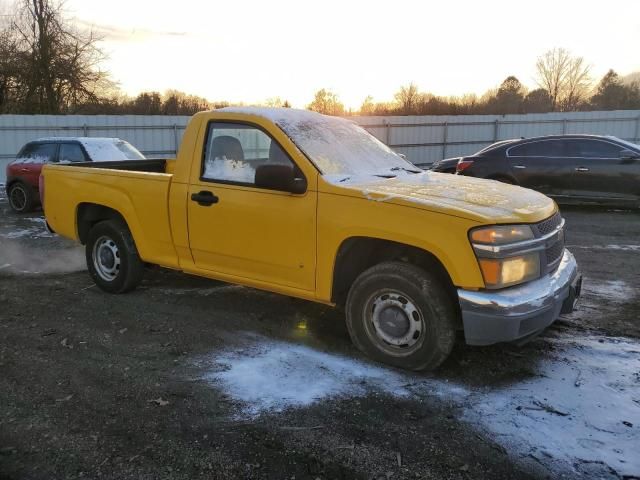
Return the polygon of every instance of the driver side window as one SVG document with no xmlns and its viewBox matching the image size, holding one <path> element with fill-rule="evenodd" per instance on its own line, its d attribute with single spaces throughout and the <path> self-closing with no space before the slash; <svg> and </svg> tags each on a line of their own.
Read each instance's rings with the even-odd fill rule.
<svg viewBox="0 0 640 480">
<path fill-rule="evenodd" d="M 277 142 L 259 128 L 249 125 L 235 123 L 211 122 L 208 127 L 203 160 L 201 178 L 206 180 L 247 185 L 254 185 L 256 168 L 264 164 L 280 164 L 293 166 L 293 163 Z"/>
</svg>

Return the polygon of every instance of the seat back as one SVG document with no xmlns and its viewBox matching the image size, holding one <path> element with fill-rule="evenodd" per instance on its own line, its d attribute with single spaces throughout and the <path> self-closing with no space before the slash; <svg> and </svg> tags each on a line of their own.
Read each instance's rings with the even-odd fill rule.
<svg viewBox="0 0 640 480">
<path fill-rule="evenodd" d="M 214 159 L 218 158 L 222 159 L 223 157 L 229 160 L 244 161 L 244 152 L 241 143 L 237 138 L 230 136 L 218 136 L 213 139 L 211 146 L 211 154 L 209 158 Z"/>
</svg>

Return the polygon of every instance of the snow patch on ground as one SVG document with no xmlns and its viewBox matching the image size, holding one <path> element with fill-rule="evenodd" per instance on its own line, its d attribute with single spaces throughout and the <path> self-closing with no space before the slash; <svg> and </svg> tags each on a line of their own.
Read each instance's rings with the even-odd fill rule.
<svg viewBox="0 0 640 480">
<path fill-rule="evenodd" d="M 27 218 L 22 220 L 33 223 L 35 225 L 24 228 L 20 228 L 8 231 L 9 232 L 0 232 L 0 237 L 8 239 L 17 239 L 26 237 L 31 238 L 48 238 L 53 237 L 53 234 L 48 231 L 46 227 L 46 222 L 44 218 L 40 217 L 35 217 L 33 218 Z"/>
<path fill-rule="evenodd" d="M 586 300 L 586 296 L 591 297 L 591 300 L 599 300 L 603 299 L 617 303 L 626 303 L 636 295 L 636 289 L 621 280 L 612 280 L 592 281 L 587 278 L 583 284 L 583 295 L 585 295 L 581 298 Z"/>
<path fill-rule="evenodd" d="M 614 339 L 606 337 L 561 337 L 546 339 L 553 345 L 553 353 L 540 359 L 534 376 L 500 388 L 477 388 L 397 371 L 342 356 L 326 353 L 304 346 L 257 337 L 251 345 L 213 355 L 213 368 L 205 373 L 204 379 L 224 391 L 240 404 L 241 416 L 253 417 L 268 412 L 279 412 L 289 408 L 306 407 L 323 399 L 360 397 L 380 393 L 398 397 L 443 399 L 459 404 L 464 413 L 462 420 L 483 431 L 504 447 L 516 460 L 535 459 L 552 473 L 579 472 L 581 463 L 607 465 L 621 475 L 640 475 L 640 456 L 636 454 L 640 439 L 640 343 L 627 339 Z"/>
<path fill-rule="evenodd" d="M 522 457 L 532 457 L 554 472 L 580 470 L 581 464 L 601 463 L 616 471 L 618 475 L 640 475 L 640 456 L 637 451 L 640 444 L 640 344 L 626 339 L 589 337 L 573 340 L 568 338 L 551 340 L 558 348 L 553 358 L 543 360 L 538 369 L 539 376 L 496 390 L 474 393 L 464 418 L 470 423 L 480 425 L 504 447 Z"/>
<path fill-rule="evenodd" d="M 236 352 L 223 354 L 215 359 L 221 370 L 207 374 L 204 378 L 220 386 L 234 398 L 244 404 L 244 413 L 251 416 L 270 411 L 280 411 L 293 407 L 304 407 L 322 399 L 333 397 L 350 397 L 366 395 L 374 389 L 391 394 L 405 396 L 410 392 L 401 386 L 408 382 L 400 376 L 392 374 L 387 370 L 350 359 L 317 351 L 308 347 L 280 342 L 267 341 Z"/>
<path fill-rule="evenodd" d="M 254 416 L 266 412 L 277 412 L 294 407 L 304 407 L 326 398 L 345 398 L 365 396 L 373 392 L 380 392 L 395 396 L 404 397 L 411 395 L 411 379 L 401 373 L 346 357 L 319 351 L 305 346 L 263 339 L 238 351 L 223 353 L 214 357 L 216 369 L 205 374 L 204 379 L 220 387 L 243 405 L 242 415 Z"/>
</svg>

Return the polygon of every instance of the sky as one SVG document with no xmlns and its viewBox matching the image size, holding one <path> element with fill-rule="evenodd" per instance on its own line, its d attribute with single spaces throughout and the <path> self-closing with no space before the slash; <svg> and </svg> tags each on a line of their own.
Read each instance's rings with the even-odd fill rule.
<svg viewBox="0 0 640 480">
<path fill-rule="evenodd" d="M 126 94 L 135 95 L 142 91 L 176 89 L 215 100 L 256 103 L 275 97 L 289 100 L 295 107 L 304 107 L 321 87 L 336 92 L 347 107 L 357 109 L 368 94 L 376 101 L 390 101 L 399 87 L 413 81 L 421 90 L 443 95 L 481 94 L 497 85 L 509 75 L 516 75 L 526 86 L 535 87 L 535 59 L 552 47 L 564 47 L 592 64 L 592 76 L 597 80 L 611 67 L 622 75 L 640 70 L 640 0 L 534 0 L 496 0 L 394 1 L 324 0 L 317 2 L 294 0 L 151 1 L 145 0 L 66 0 L 65 8 L 74 21 L 105 35 L 102 47 L 109 57 L 104 65 Z"/>
</svg>

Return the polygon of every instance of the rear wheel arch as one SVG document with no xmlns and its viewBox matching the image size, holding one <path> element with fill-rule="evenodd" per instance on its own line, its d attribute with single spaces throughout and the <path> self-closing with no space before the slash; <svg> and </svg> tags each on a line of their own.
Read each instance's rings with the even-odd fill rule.
<svg viewBox="0 0 640 480">
<path fill-rule="evenodd" d="M 394 261 L 405 262 L 416 266 L 435 275 L 443 285 L 457 305 L 457 291 L 449 274 L 441 261 L 432 252 L 410 245 L 372 237 L 351 237 L 342 241 L 335 258 L 332 285 L 331 301 L 342 306 L 345 302 L 350 288 L 358 276 L 368 269 L 380 263 Z"/>
<path fill-rule="evenodd" d="M 76 222 L 78 238 L 82 244 L 86 244 L 90 230 L 98 223 L 105 220 L 119 220 L 131 230 L 124 217 L 121 213 L 114 209 L 103 205 L 92 203 L 80 203 L 77 208 Z"/>
</svg>

